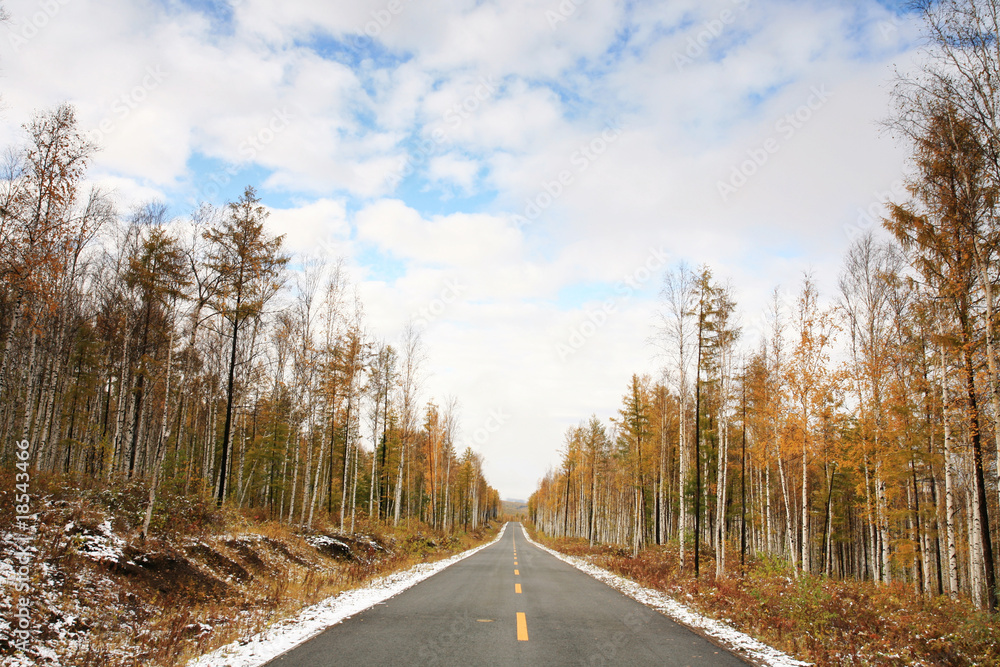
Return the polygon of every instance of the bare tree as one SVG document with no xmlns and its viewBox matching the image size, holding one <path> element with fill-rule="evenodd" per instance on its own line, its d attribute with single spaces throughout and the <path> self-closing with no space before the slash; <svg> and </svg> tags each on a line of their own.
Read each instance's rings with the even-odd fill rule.
<svg viewBox="0 0 1000 667">
<path fill-rule="evenodd" d="M 405 327 L 402 340 L 402 363 L 400 379 L 401 421 L 401 450 L 397 468 L 393 523 L 398 524 L 402 512 L 403 498 L 404 467 L 407 472 L 406 489 L 410 490 L 409 475 L 411 457 L 411 435 L 416 429 L 417 405 L 419 391 L 422 384 L 422 366 L 426 358 L 420 332 L 411 321 Z M 409 495 L 407 495 L 407 518 L 411 515 L 409 508 Z"/>
<path fill-rule="evenodd" d="M 664 306 L 658 313 L 659 325 L 664 348 L 674 364 L 680 416 L 678 439 L 679 458 L 678 481 L 679 506 L 678 531 L 680 547 L 680 570 L 684 570 L 688 519 L 686 489 L 688 481 L 690 456 L 686 435 L 685 415 L 687 414 L 688 386 L 693 341 L 696 330 L 693 321 L 697 313 L 697 286 L 694 272 L 682 262 L 672 271 L 665 274 L 660 296 Z"/>
<path fill-rule="evenodd" d="M 846 317 L 850 334 L 853 368 L 852 379 L 860 411 L 863 440 L 862 460 L 866 477 L 873 476 L 876 502 L 870 525 L 877 526 L 878 534 L 870 533 L 870 552 L 879 554 L 878 580 L 885 581 L 889 578 L 888 518 L 884 492 L 885 482 L 882 465 L 884 457 L 885 429 L 884 400 L 891 359 L 887 352 L 891 349 L 892 323 L 889 285 L 886 279 L 899 275 L 903 268 L 903 260 L 896 249 L 877 240 L 871 231 L 855 239 L 845 258 L 845 268 L 839 280 L 841 308 Z M 870 485 L 866 484 L 866 496 L 870 508 Z"/>
</svg>

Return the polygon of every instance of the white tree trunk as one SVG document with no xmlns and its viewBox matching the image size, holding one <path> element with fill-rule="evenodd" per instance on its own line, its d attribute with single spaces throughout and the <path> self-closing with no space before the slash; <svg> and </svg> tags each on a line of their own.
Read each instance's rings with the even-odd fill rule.
<svg viewBox="0 0 1000 667">
<path fill-rule="evenodd" d="M 957 547 L 956 545 L 955 508 L 954 462 L 952 448 L 952 439 L 950 427 L 950 419 L 947 364 L 943 345 L 941 349 L 942 380 L 941 388 L 942 394 L 944 445 L 945 499 L 946 552 L 949 588 L 949 592 L 952 597 L 956 597 L 959 593 Z"/>
</svg>

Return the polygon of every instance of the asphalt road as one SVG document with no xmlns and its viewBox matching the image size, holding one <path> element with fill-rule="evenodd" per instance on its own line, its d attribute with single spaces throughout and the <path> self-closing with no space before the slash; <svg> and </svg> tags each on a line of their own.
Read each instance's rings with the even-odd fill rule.
<svg viewBox="0 0 1000 667">
<path fill-rule="evenodd" d="M 528 543 L 518 524 L 510 524 L 501 540 L 388 600 L 335 625 L 314 638 L 267 664 L 274 667 L 453 665 L 575 665 L 740 666 L 746 663 L 696 634 Z"/>
</svg>

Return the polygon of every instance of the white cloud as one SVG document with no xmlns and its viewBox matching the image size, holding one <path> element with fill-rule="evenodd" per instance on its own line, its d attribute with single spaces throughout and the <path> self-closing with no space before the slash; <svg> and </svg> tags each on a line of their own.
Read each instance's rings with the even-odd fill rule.
<svg viewBox="0 0 1000 667">
<path fill-rule="evenodd" d="M 480 165 L 477 161 L 457 156 L 453 154 L 448 154 L 432 158 L 429 164 L 428 173 L 429 178 L 446 186 L 457 186 L 463 193 L 470 193 L 473 188 Z"/>
<path fill-rule="evenodd" d="M 268 225 L 272 232 L 285 235 L 284 244 L 287 249 L 296 253 L 314 255 L 318 253 L 335 254 L 337 245 L 347 240 L 350 234 L 344 202 L 325 199 L 319 199 L 299 207 L 286 209 L 269 209 Z"/>
<path fill-rule="evenodd" d="M 356 218 L 359 239 L 375 244 L 385 251 L 397 257 L 427 264 L 449 267 L 492 267 L 517 259 L 520 249 L 520 234 L 503 219 L 484 214 L 459 213 L 448 216 L 437 216 L 428 220 L 399 200 L 384 200 L 375 203 L 359 212 Z"/>
</svg>

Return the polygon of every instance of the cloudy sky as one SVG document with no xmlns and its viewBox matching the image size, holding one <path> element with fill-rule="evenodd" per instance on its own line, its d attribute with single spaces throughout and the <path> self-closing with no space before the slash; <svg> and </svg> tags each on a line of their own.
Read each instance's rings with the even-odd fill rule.
<svg viewBox="0 0 1000 667">
<path fill-rule="evenodd" d="M 31 113 L 67 101 L 76 106 L 81 124 L 102 147 L 89 176 L 115 191 L 122 208 L 157 199 L 181 217 L 202 200 L 221 205 L 252 183 L 272 211 L 271 222 L 293 251 L 344 257 L 363 298 L 371 334 L 393 341 L 409 319 L 422 326 L 428 355 L 424 398 L 458 397 L 462 429 L 458 445 L 471 444 L 485 455 L 487 477 L 505 498 L 526 498 L 558 455 L 566 428 L 593 414 L 612 417 L 632 373 L 660 374 L 652 338 L 662 271 L 680 261 L 707 265 L 735 287 L 751 341 L 764 303 L 774 286 L 793 292 L 808 269 L 831 297 L 843 252 L 854 232 L 868 225 L 905 174 L 906 147 L 881 131 L 877 122 L 889 114 L 891 81 L 918 58 L 919 25 L 891 0 L 7 0 L 11 21 L 0 30 L 0 143 L 14 145 Z"/>
</svg>

